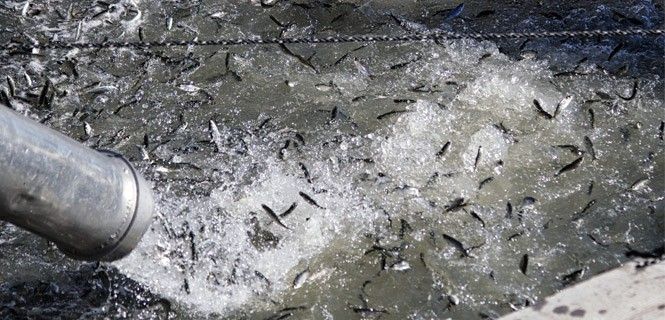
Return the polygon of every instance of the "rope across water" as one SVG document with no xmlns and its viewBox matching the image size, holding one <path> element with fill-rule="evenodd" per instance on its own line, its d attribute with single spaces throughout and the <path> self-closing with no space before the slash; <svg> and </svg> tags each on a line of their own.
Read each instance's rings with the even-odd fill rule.
<svg viewBox="0 0 665 320">
<path fill-rule="evenodd" d="M 458 39 L 493 40 L 528 38 L 550 38 L 573 37 L 581 38 L 623 36 L 657 36 L 665 34 L 665 29 L 628 29 L 626 30 L 603 30 L 569 31 L 514 32 L 508 33 L 470 33 L 440 32 L 424 34 L 414 34 L 393 36 L 385 35 L 362 35 L 315 37 L 291 37 L 283 38 L 273 37 L 269 38 L 253 37 L 204 40 L 187 40 L 177 41 L 171 40 L 142 42 L 144 41 L 128 41 L 84 42 L 65 42 L 57 41 L 44 43 L 22 44 L 0 44 L 0 50 L 22 50 L 43 49 L 78 49 L 115 48 L 132 48 L 143 49 L 155 47 L 192 46 L 229 46 L 252 45 L 289 44 L 320 44 L 343 43 L 374 42 L 416 42 Z"/>
</svg>

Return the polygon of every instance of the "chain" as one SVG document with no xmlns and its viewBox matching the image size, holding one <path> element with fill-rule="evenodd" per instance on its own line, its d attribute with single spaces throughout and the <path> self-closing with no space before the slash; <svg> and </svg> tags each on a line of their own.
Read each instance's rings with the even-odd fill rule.
<svg viewBox="0 0 665 320">
<path fill-rule="evenodd" d="M 110 48 L 129 48 L 144 49 L 156 47 L 193 46 L 229 46 L 252 45 L 289 44 L 320 44 L 343 43 L 374 42 L 419 42 L 458 39 L 493 40 L 527 38 L 527 39 L 573 37 L 582 38 L 618 36 L 657 36 L 665 34 L 665 29 L 628 29 L 626 30 L 603 30 L 569 31 L 516 32 L 504 33 L 472 33 L 440 32 L 424 34 L 414 34 L 393 36 L 383 35 L 362 35 L 315 37 L 288 37 L 284 38 L 276 37 L 266 38 L 256 37 L 203 40 L 196 39 L 179 41 L 175 40 L 153 41 L 130 41 L 82 42 L 66 42 L 56 41 L 44 43 L 22 44 L 0 44 L 0 51 L 15 50 L 52 49 L 87 49 Z"/>
</svg>

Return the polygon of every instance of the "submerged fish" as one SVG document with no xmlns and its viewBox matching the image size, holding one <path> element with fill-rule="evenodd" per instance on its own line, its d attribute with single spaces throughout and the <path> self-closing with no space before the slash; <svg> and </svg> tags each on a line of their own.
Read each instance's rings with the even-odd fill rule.
<svg viewBox="0 0 665 320">
<path fill-rule="evenodd" d="M 556 176 L 558 176 L 564 173 L 575 169 L 580 165 L 583 160 L 583 157 L 580 157 L 578 158 L 569 164 L 566 165 L 559 170 L 555 175 Z"/>
<path fill-rule="evenodd" d="M 450 21 L 458 17 L 463 12 L 464 8 L 464 3 L 461 3 L 449 12 L 447 16 L 444 18 L 443 23 L 449 22 Z"/>
</svg>

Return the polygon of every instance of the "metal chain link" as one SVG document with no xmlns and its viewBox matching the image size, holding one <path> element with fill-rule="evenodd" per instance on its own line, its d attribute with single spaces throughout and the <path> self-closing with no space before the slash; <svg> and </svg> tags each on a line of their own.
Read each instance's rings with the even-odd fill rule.
<svg viewBox="0 0 665 320">
<path fill-rule="evenodd" d="M 0 44 L 0 50 L 6 51 L 11 50 L 54 49 L 85 49 L 108 48 L 128 48 L 145 49 L 155 47 L 193 46 L 229 46 L 252 45 L 289 44 L 319 44 L 342 43 L 375 42 L 417 42 L 458 39 L 492 40 L 530 38 L 547 38 L 574 37 L 581 38 L 619 36 L 657 36 L 665 34 L 665 29 L 628 29 L 626 30 L 603 30 L 569 31 L 514 32 L 506 33 L 472 33 L 440 32 L 425 34 L 414 34 L 393 36 L 383 35 L 362 35 L 315 37 L 291 37 L 281 38 L 277 37 L 265 38 L 257 37 L 202 40 L 188 40 L 141 41 L 112 41 L 87 43 L 83 42 L 67 42 L 55 41 L 46 43 L 22 44 Z"/>
</svg>

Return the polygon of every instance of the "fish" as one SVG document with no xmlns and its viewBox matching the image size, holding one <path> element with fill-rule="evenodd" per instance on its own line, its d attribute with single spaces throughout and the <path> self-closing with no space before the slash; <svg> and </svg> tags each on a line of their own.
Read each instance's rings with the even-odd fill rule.
<svg viewBox="0 0 665 320">
<path fill-rule="evenodd" d="M 279 0 L 261 0 L 260 4 L 261 4 L 262 7 L 271 7 L 275 5 Z"/>
<path fill-rule="evenodd" d="M 90 124 L 89 123 L 84 121 L 84 131 L 87 138 L 88 138 L 92 137 L 93 133 L 93 130 Z"/>
<path fill-rule="evenodd" d="M 331 111 L 331 120 L 333 120 L 339 117 L 341 113 L 338 106 L 335 106 Z"/>
<path fill-rule="evenodd" d="M 533 197 L 529 196 L 527 196 L 523 198 L 522 203 L 522 207 L 525 207 L 534 205 L 537 201 L 538 200 Z"/>
<path fill-rule="evenodd" d="M 475 17 L 478 18 L 482 18 L 491 15 L 495 14 L 495 10 L 494 10 L 488 9 L 490 10 L 484 10 L 479 12 Z"/>
<path fill-rule="evenodd" d="M 183 278 L 183 288 L 187 294 L 191 294 L 190 286 L 189 282 L 187 278 Z"/>
<path fill-rule="evenodd" d="M 301 191 L 300 190 L 299 194 L 303 199 L 311 205 L 321 209 L 326 209 L 318 204 L 314 199 L 305 193 Z"/>
<path fill-rule="evenodd" d="M 554 11 L 549 11 L 551 12 L 541 12 L 540 14 L 546 18 L 551 19 L 561 20 L 564 18 L 560 14 Z"/>
<path fill-rule="evenodd" d="M 30 1 L 26 1 L 26 2 L 21 11 L 21 16 L 27 16 L 28 11 L 30 6 Z"/>
<path fill-rule="evenodd" d="M 281 226 L 285 228 L 290 230 L 290 228 L 283 224 L 277 215 L 271 208 L 264 204 L 261 205 L 261 206 L 272 219 Z"/>
<path fill-rule="evenodd" d="M 214 144 L 217 148 L 217 152 L 220 152 L 222 149 L 222 138 L 218 128 L 215 122 L 211 119 L 209 122 L 210 140 L 210 142 Z"/>
<path fill-rule="evenodd" d="M 590 126 L 592 129 L 595 128 L 595 113 L 593 109 L 589 108 L 588 112 L 589 114 L 589 120 Z"/>
<path fill-rule="evenodd" d="M 343 55 L 333 63 L 333 66 L 337 66 L 338 65 L 347 58 L 350 54 L 354 52 L 362 49 L 366 47 L 367 45 L 368 44 L 364 44 L 360 46 L 350 51 L 349 51 Z"/>
<path fill-rule="evenodd" d="M 369 79 L 373 78 L 373 76 L 367 67 L 364 65 L 359 61 L 354 59 L 353 63 L 358 73 L 364 77 L 371 78 Z"/>
<path fill-rule="evenodd" d="M 581 156 L 572 162 L 566 165 L 559 170 L 555 175 L 556 176 L 558 176 L 566 172 L 576 169 L 582 163 L 583 159 L 583 157 Z"/>
<path fill-rule="evenodd" d="M 6 88 L 2 88 L 2 89 L 0 92 L 0 102 L 12 109 L 14 109 L 12 105 L 10 96 L 8 91 Z"/>
<path fill-rule="evenodd" d="M 195 235 L 193 231 L 191 229 L 188 235 L 189 235 L 190 246 L 191 256 L 193 261 L 197 261 L 198 260 L 198 256 L 195 243 Z"/>
<path fill-rule="evenodd" d="M 620 67 L 612 73 L 613 75 L 619 77 L 624 76 L 629 73 L 629 69 L 628 65 L 624 64 L 624 65 Z"/>
<path fill-rule="evenodd" d="M 624 44 L 625 43 L 621 42 L 613 48 L 609 55 L 607 59 L 607 61 L 610 61 L 624 46 Z"/>
<path fill-rule="evenodd" d="M 444 233 L 443 235 L 442 233 L 443 238 L 451 243 L 461 252 L 463 256 L 468 257 L 469 257 L 468 249 L 466 249 L 462 243 L 458 240 L 453 237 L 448 235 Z"/>
<path fill-rule="evenodd" d="M 366 307 L 351 307 L 351 310 L 355 313 L 361 314 L 363 317 L 368 316 L 370 316 L 380 314 L 388 314 L 387 310 L 382 309 L 378 309 Z"/>
<path fill-rule="evenodd" d="M 630 96 L 626 97 L 622 96 L 621 94 L 617 93 L 617 96 L 623 100 L 628 101 L 629 101 L 635 98 L 638 90 L 638 80 L 635 80 L 633 84 L 633 85 Z"/>
<path fill-rule="evenodd" d="M 614 98 L 609 94 L 602 91 L 595 91 L 596 95 L 602 100 L 614 100 Z"/>
<path fill-rule="evenodd" d="M 506 205 L 506 218 L 512 219 L 513 208 L 511 203 L 509 202 L 507 202 Z"/>
<path fill-rule="evenodd" d="M 303 145 L 305 145 L 305 141 L 304 137 L 299 133 L 297 131 L 294 135 L 299 142 Z"/>
<path fill-rule="evenodd" d="M 573 97 L 574 96 L 571 95 L 564 97 L 557 105 L 553 115 L 554 118 L 558 117 L 557 116 L 560 112 L 561 111 L 567 108 L 571 101 L 572 101 Z"/>
<path fill-rule="evenodd" d="M 172 29 L 173 25 L 173 17 L 168 17 L 166 20 L 166 29 L 170 31 Z"/>
<path fill-rule="evenodd" d="M 555 147 L 567 150 L 574 154 L 578 155 L 582 155 L 584 152 L 577 146 L 575 145 L 565 144 L 563 145 L 557 145 L 553 147 Z"/>
<path fill-rule="evenodd" d="M 589 213 L 588 211 L 595 205 L 597 201 L 594 199 L 590 201 L 589 201 L 581 211 L 577 213 L 573 216 L 572 221 L 576 221 L 581 219 L 585 217 Z"/>
<path fill-rule="evenodd" d="M 596 155 L 593 144 L 591 140 L 588 136 L 585 136 L 584 139 L 585 146 L 588 153 L 591 155 L 592 159 L 593 160 L 597 160 Z"/>
<path fill-rule="evenodd" d="M 485 228 L 485 223 L 483 219 L 473 210 L 470 210 L 470 213 L 472 217 L 480 222 L 483 228 Z"/>
<path fill-rule="evenodd" d="M 284 160 L 284 155 L 285 151 L 287 151 L 291 143 L 291 140 L 289 139 L 288 138 L 283 147 L 279 149 L 278 153 L 278 157 L 280 160 Z"/>
<path fill-rule="evenodd" d="M 381 120 L 390 116 L 399 114 L 403 113 L 410 112 L 409 110 L 394 110 L 380 115 L 375 119 L 380 120 Z"/>
<path fill-rule="evenodd" d="M 410 265 L 407 261 L 403 260 L 402 260 L 395 263 L 390 267 L 392 270 L 399 271 L 406 271 L 410 269 L 411 269 Z"/>
<path fill-rule="evenodd" d="M 474 165 L 473 169 L 476 170 L 478 165 L 480 161 L 481 155 L 481 150 L 482 146 L 479 146 L 478 149 L 477 154 L 475 158 Z"/>
<path fill-rule="evenodd" d="M 665 137 L 665 121 L 660 121 L 659 131 L 659 135 L 658 135 L 660 140 L 663 141 Z"/>
<path fill-rule="evenodd" d="M 302 287 L 309 278 L 310 274 L 310 272 L 309 268 L 308 268 L 303 271 L 296 275 L 296 276 L 293 281 L 293 288 L 296 289 Z"/>
<path fill-rule="evenodd" d="M 445 212 L 454 212 L 459 210 L 467 206 L 469 204 L 467 203 L 466 203 L 464 198 L 460 197 L 453 200 L 449 204 L 444 207 L 445 208 Z"/>
<path fill-rule="evenodd" d="M 450 147 L 451 143 L 450 141 L 447 141 L 440 150 L 436 153 L 436 157 L 440 158 L 441 157 L 445 155 Z"/>
<path fill-rule="evenodd" d="M 45 83 L 40 93 L 38 100 L 38 106 L 41 107 L 42 107 L 46 106 L 47 98 L 47 97 L 51 83 L 49 79 L 46 79 Z"/>
<path fill-rule="evenodd" d="M 407 221 L 403 219 L 400 219 L 400 227 L 399 236 L 400 238 L 404 238 L 404 237 L 408 232 L 413 231 L 413 229 Z"/>
<path fill-rule="evenodd" d="M 11 76 L 7 76 L 6 78 L 8 86 L 8 93 L 9 97 L 14 97 L 16 94 L 16 86 L 14 81 L 12 77 Z"/>
<path fill-rule="evenodd" d="M 579 280 L 584 276 L 586 269 L 587 268 L 581 268 L 570 273 L 562 276 L 562 282 L 564 285 L 568 285 L 574 282 Z"/>
<path fill-rule="evenodd" d="M 417 100 L 409 99 L 393 99 L 393 102 L 396 103 L 415 103 L 416 101 Z"/>
<path fill-rule="evenodd" d="M 594 181 L 590 181 L 590 183 L 588 187 L 587 194 L 590 195 L 592 194 L 594 185 Z"/>
<path fill-rule="evenodd" d="M 88 89 L 83 93 L 88 94 L 95 95 L 102 94 L 106 94 L 115 90 L 116 90 L 116 87 L 112 86 L 104 86 L 98 85 Z"/>
<path fill-rule="evenodd" d="M 430 29 L 426 26 L 422 24 L 410 21 L 407 20 L 400 17 L 398 17 L 393 14 L 389 14 L 390 16 L 400 27 L 409 32 L 415 33 L 419 33 L 424 32 L 429 30 Z"/>
<path fill-rule="evenodd" d="M 512 241 L 512 240 L 517 238 L 523 235 L 524 234 L 524 230 L 522 230 L 517 233 L 510 235 L 507 239 L 507 241 Z"/>
<path fill-rule="evenodd" d="M 596 238 L 596 237 L 591 234 L 587 234 L 587 235 L 592 241 L 593 242 L 598 245 L 605 247 L 609 246 L 608 245 L 602 242 L 597 239 Z"/>
<path fill-rule="evenodd" d="M 333 85 L 331 84 L 316 84 L 315 87 L 318 90 L 324 92 L 330 91 L 333 87 Z"/>
<path fill-rule="evenodd" d="M 483 180 L 479 183 L 479 185 L 478 189 L 481 190 L 485 184 L 486 184 L 494 180 L 494 177 L 492 176 L 489 177 Z"/>
<path fill-rule="evenodd" d="M 621 23 L 625 21 L 627 21 L 634 25 L 643 26 L 643 22 L 642 21 L 638 19 L 633 17 L 629 17 L 615 10 L 612 10 L 613 16 L 612 18 L 616 21 Z"/>
<path fill-rule="evenodd" d="M 31 78 L 25 70 L 23 73 L 27 83 L 29 89 L 30 88 L 33 86 L 33 82 Z"/>
<path fill-rule="evenodd" d="M 148 161 L 146 160 L 150 160 L 150 157 L 148 152 L 144 146 L 142 145 L 136 145 L 136 146 L 139 150 L 141 154 L 141 160 Z"/>
<path fill-rule="evenodd" d="M 549 120 L 553 119 L 553 116 L 551 115 L 543 109 L 540 103 L 536 98 L 535 100 L 534 98 L 533 103 L 537 110 L 539 115 L 540 115 Z"/>
<path fill-rule="evenodd" d="M 417 61 L 421 59 L 421 57 L 417 57 L 417 58 L 403 62 L 395 64 L 390 67 L 390 70 L 393 70 L 400 69 L 407 66 L 412 63 Z"/>
<path fill-rule="evenodd" d="M 257 126 L 257 130 L 260 130 L 264 128 L 272 119 L 273 118 L 269 117 L 265 119 Z"/>
<path fill-rule="evenodd" d="M 295 202 L 293 202 L 291 206 L 288 208 L 282 213 L 278 216 L 281 218 L 287 217 L 290 214 L 297 208 L 297 203 Z"/>
<path fill-rule="evenodd" d="M 464 3 L 461 3 L 449 12 L 447 16 L 443 19 L 443 23 L 449 22 L 450 21 L 456 18 L 461 14 L 464 9 Z"/>
<path fill-rule="evenodd" d="M 310 182 L 311 184 L 311 179 L 309 171 L 305 165 L 304 163 L 300 162 L 298 164 L 301 169 L 303 172 L 305 177 L 309 184 Z"/>
<path fill-rule="evenodd" d="M 528 254 L 524 254 L 521 259 L 520 262 L 520 270 L 525 276 L 527 273 L 529 258 Z"/>
<path fill-rule="evenodd" d="M 314 71 L 316 74 L 320 73 L 319 71 L 310 61 L 313 56 L 308 57 L 310 58 L 305 58 L 302 56 L 295 53 L 291 50 L 284 44 L 279 44 L 279 47 L 284 53 L 297 59 L 300 63 Z"/>
<path fill-rule="evenodd" d="M 262 280 L 266 283 L 268 287 L 272 286 L 272 284 L 270 280 L 264 275 L 259 271 L 257 270 L 255 270 L 254 273 L 256 277 Z"/>
<path fill-rule="evenodd" d="M 649 179 L 647 178 L 640 178 L 630 185 L 630 190 L 635 191 L 637 191 L 645 187 L 649 181 Z"/>
</svg>

